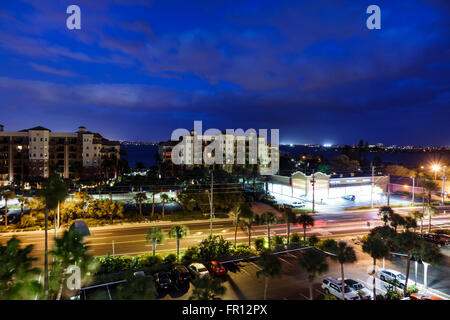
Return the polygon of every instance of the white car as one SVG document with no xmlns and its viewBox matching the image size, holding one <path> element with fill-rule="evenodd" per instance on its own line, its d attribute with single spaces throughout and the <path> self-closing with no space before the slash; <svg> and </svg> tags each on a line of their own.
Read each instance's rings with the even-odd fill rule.
<svg viewBox="0 0 450 320">
<path fill-rule="evenodd" d="M 209 272 L 205 266 L 203 264 L 199 263 L 191 263 L 188 267 L 195 276 L 201 278 L 209 276 Z"/>
<path fill-rule="evenodd" d="M 359 295 L 362 300 L 372 300 L 373 298 L 373 292 L 364 286 L 362 283 L 352 279 L 345 278 L 344 281 L 346 285 L 346 286 L 350 287 L 353 291 Z M 341 278 L 339 278 L 338 281 L 341 281 Z"/>
<path fill-rule="evenodd" d="M 401 273 L 397 271 L 390 269 L 383 269 L 379 271 L 379 276 L 380 280 L 385 282 L 397 280 L 399 284 L 399 289 L 403 289 L 405 285 L 406 277 Z"/>
<path fill-rule="evenodd" d="M 300 208 L 305 207 L 305 203 L 302 201 L 296 201 L 292 202 L 292 207 L 295 208 Z"/>
<path fill-rule="evenodd" d="M 327 278 L 323 280 L 322 287 L 324 290 L 326 294 L 330 294 L 334 295 L 337 299 L 342 299 L 341 283 L 342 282 L 332 277 L 327 277 Z M 344 294 L 345 300 L 360 300 L 360 296 L 352 290 L 349 286 L 345 286 L 344 289 Z"/>
</svg>

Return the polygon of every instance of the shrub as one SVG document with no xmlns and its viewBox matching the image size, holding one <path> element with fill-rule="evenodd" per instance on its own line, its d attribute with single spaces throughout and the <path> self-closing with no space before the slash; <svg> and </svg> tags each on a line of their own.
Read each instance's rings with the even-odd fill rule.
<svg viewBox="0 0 450 320">
<path fill-rule="evenodd" d="M 36 222 L 36 218 L 29 215 L 24 215 L 21 219 L 20 224 L 19 222 L 19 227 L 22 228 L 28 228 L 34 226 Z"/>
<path fill-rule="evenodd" d="M 265 238 L 261 237 L 254 239 L 254 241 L 255 247 L 257 251 L 261 251 L 265 249 L 265 246 L 266 242 Z"/>
<path fill-rule="evenodd" d="M 319 243 L 320 239 L 315 235 L 313 235 L 309 237 L 307 243 L 308 246 L 315 246 Z"/>
<path fill-rule="evenodd" d="M 293 243 L 300 243 L 302 238 L 301 237 L 297 232 L 295 232 L 290 235 L 290 242 Z"/>
<path fill-rule="evenodd" d="M 324 296 L 324 300 L 338 300 L 334 295 L 330 294 L 325 294 Z"/>
<path fill-rule="evenodd" d="M 222 236 L 214 236 L 204 240 L 201 242 L 198 248 L 199 250 L 199 258 L 205 261 L 224 258 L 228 257 L 231 255 L 233 244 L 229 241 L 225 240 Z"/>
<path fill-rule="evenodd" d="M 172 254 L 174 253 L 168 255 L 164 258 L 163 262 L 164 260 L 164 263 L 174 263 L 177 259 L 177 258 L 176 254 Z"/>
<path fill-rule="evenodd" d="M 199 250 L 197 246 L 193 246 L 193 247 L 188 248 L 184 253 L 181 259 L 181 262 L 184 264 L 189 264 L 194 261 L 198 259 L 199 259 Z"/>
<path fill-rule="evenodd" d="M 146 267 L 150 267 L 161 264 L 163 263 L 163 259 L 158 255 L 153 256 L 152 254 L 148 253 L 146 253 L 138 256 L 138 266 L 139 268 Z"/>
<path fill-rule="evenodd" d="M 417 293 L 419 290 L 417 286 L 413 285 L 414 286 L 408 286 L 407 291 L 407 296 L 408 296 L 413 293 Z"/>
<path fill-rule="evenodd" d="M 249 249 L 248 245 L 242 244 L 240 245 L 238 245 L 236 249 L 234 249 L 232 254 L 234 259 L 245 259 L 250 257 L 256 255 L 256 252 L 250 248 Z"/>
</svg>

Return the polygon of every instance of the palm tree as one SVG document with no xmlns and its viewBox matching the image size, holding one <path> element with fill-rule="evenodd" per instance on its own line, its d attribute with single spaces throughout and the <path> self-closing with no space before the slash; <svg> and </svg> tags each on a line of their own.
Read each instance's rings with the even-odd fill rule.
<svg viewBox="0 0 450 320">
<path fill-rule="evenodd" d="M 68 276 L 67 269 L 71 266 L 78 266 L 85 281 L 87 280 L 87 276 L 95 270 L 96 266 L 96 262 L 95 258 L 87 253 L 90 248 L 84 244 L 83 237 L 82 235 L 75 231 L 65 231 L 62 237 L 55 239 L 55 243 L 54 247 L 50 252 L 50 253 L 54 259 L 53 270 L 51 277 L 57 281 L 51 281 L 51 283 L 58 286 L 56 298 L 57 300 L 61 299 L 63 289 L 63 285 L 66 281 Z"/>
<path fill-rule="evenodd" d="M 336 255 L 336 260 L 340 263 L 341 267 L 341 283 L 342 297 L 344 301 L 345 299 L 345 293 L 344 288 L 345 290 L 344 273 L 344 264 L 347 263 L 353 263 L 357 260 L 355 252 L 353 247 L 352 246 L 348 246 L 346 242 L 342 241 L 340 241 L 337 245 L 337 249 L 335 253 Z"/>
<path fill-rule="evenodd" d="M 9 190 L 6 190 L 1 193 L 1 198 L 4 199 L 5 203 L 5 210 L 4 208 L 5 214 L 5 225 L 7 228 L 7 220 L 8 206 L 7 204 L 8 200 L 11 200 L 15 198 L 16 196 L 14 192 Z"/>
<path fill-rule="evenodd" d="M 326 261 L 326 255 L 320 251 L 319 251 L 314 248 L 302 251 L 302 254 L 298 258 L 298 262 L 301 268 L 307 272 L 310 285 L 310 300 L 313 300 L 313 282 L 317 277 L 319 275 L 327 271 L 328 269 L 328 265 Z"/>
<path fill-rule="evenodd" d="M 45 213 L 45 249 L 44 272 L 44 290 L 47 291 L 48 289 L 48 215 L 49 211 L 54 210 L 57 208 L 59 202 L 65 201 L 63 200 L 68 196 L 67 187 L 60 179 L 58 175 L 53 175 L 43 183 L 43 188 L 40 193 L 45 199 L 46 208 Z"/>
<path fill-rule="evenodd" d="M 155 196 L 156 192 L 155 191 L 151 191 L 152 197 L 152 210 L 151 217 L 152 221 L 154 219 L 155 205 Z"/>
<path fill-rule="evenodd" d="M 290 225 L 297 222 L 297 217 L 291 207 L 286 207 L 283 212 L 283 216 L 286 223 L 287 234 L 287 238 L 288 248 L 290 248 Z"/>
<path fill-rule="evenodd" d="M 425 214 L 427 214 L 429 218 L 428 229 L 429 234 L 431 231 L 431 224 L 432 216 L 437 215 L 439 214 L 439 210 L 435 207 L 431 205 L 427 205 L 425 208 Z"/>
<path fill-rule="evenodd" d="M 423 186 L 427 193 L 428 203 L 429 206 L 431 206 L 432 194 L 434 191 L 438 190 L 438 186 L 435 181 L 427 177 L 424 177 Z"/>
<path fill-rule="evenodd" d="M 191 282 L 195 287 L 191 296 L 188 300 L 220 300 L 222 299 L 218 296 L 222 296 L 226 292 L 226 288 L 222 284 L 222 283 L 219 279 L 211 277 L 198 277 Z"/>
<path fill-rule="evenodd" d="M 304 234 L 303 240 L 306 241 L 306 228 L 309 226 L 314 226 L 314 219 L 312 216 L 303 213 L 298 217 L 297 218 L 297 222 L 301 224 L 303 228 Z"/>
<path fill-rule="evenodd" d="M 414 211 L 409 212 L 409 216 L 415 220 L 417 222 L 419 219 L 420 221 L 420 233 L 424 232 L 423 231 L 423 224 L 424 212 L 418 210 L 414 210 Z M 414 228 L 414 232 L 416 229 L 417 228 Z"/>
<path fill-rule="evenodd" d="M 181 225 L 175 225 L 177 226 L 172 227 L 170 231 L 169 232 L 169 237 L 172 238 L 176 239 L 177 251 L 177 262 L 179 259 L 179 251 L 180 239 L 181 239 L 189 234 L 189 229 L 187 226 Z"/>
<path fill-rule="evenodd" d="M 379 235 L 375 233 L 371 233 L 363 242 L 362 247 L 363 251 L 369 254 L 373 259 L 373 296 L 376 301 L 376 288 L 375 284 L 376 276 L 376 260 L 387 257 L 389 254 L 389 248 L 384 241 Z"/>
<path fill-rule="evenodd" d="M 165 211 L 165 203 L 169 198 L 170 197 L 166 194 L 161 194 L 161 196 L 160 196 L 162 200 L 162 219 L 164 219 Z"/>
<path fill-rule="evenodd" d="M 279 258 L 275 255 L 269 250 L 264 250 L 260 255 L 256 263 L 263 269 L 257 271 L 256 276 L 259 278 L 260 275 L 264 275 L 265 279 L 264 296 L 264 300 L 268 299 L 267 298 L 268 286 L 268 280 L 270 276 L 272 278 L 277 277 L 281 277 L 282 264 Z"/>
<path fill-rule="evenodd" d="M 18 200 L 21 206 L 21 218 L 23 217 L 24 211 L 24 205 L 27 204 L 28 204 L 28 200 L 26 198 L 22 196 L 23 197 L 19 197 Z"/>
<path fill-rule="evenodd" d="M 145 192 L 138 192 L 140 193 L 136 193 L 135 197 L 134 195 L 134 200 L 135 200 L 139 207 L 140 216 L 142 217 L 143 216 L 142 207 L 142 202 L 145 200 L 147 200 L 147 197 Z"/>
<path fill-rule="evenodd" d="M 0 300 L 30 300 L 42 296 L 42 287 L 37 278 L 40 274 L 41 270 L 37 268 L 33 268 L 32 265 L 37 259 L 30 256 L 34 245 L 29 245 L 24 248 L 20 245 L 20 240 L 13 236 L 5 245 L 0 245 Z"/>
<path fill-rule="evenodd" d="M 404 289 L 404 294 L 406 297 L 407 291 L 407 286 L 409 277 L 412 252 L 419 248 L 421 242 L 421 238 L 414 232 L 407 231 L 403 233 L 397 234 L 394 240 L 395 244 L 401 249 L 407 251 L 407 258 L 406 277 Z"/>
<path fill-rule="evenodd" d="M 255 222 L 255 214 L 253 210 L 251 209 L 250 205 L 246 204 L 246 206 L 242 207 L 245 210 L 241 210 L 240 215 L 241 220 L 241 224 L 247 228 L 249 239 L 249 247 L 251 247 L 251 229 L 253 225 Z"/>
<path fill-rule="evenodd" d="M 242 215 L 243 216 L 247 216 L 250 214 L 245 211 L 251 210 L 251 208 L 249 204 L 245 202 L 243 203 L 241 203 L 237 209 L 233 211 L 235 227 L 234 242 L 234 246 L 236 249 L 237 245 L 237 235 L 238 227 L 241 222 Z"/>
<path fill-rule="evenodd" d="M 273 213 L 269 211 L 268 212 L 264 212 L 261 216 L 261 221 L 265 224 L 267 225 L 268 238 L 269 250 L 271 247 L 270 230 L 270 226 L 276 224 L 277 222 L 277 218 L 274 213 Z"/>
<path fill-rule="evenodd" d="M 156 247 L 158 242 L 161 243 L 164 241 L 164 235 L 161 229 L 154 227 L 149 231 L 147 233 L 146 238 L 147 242 L 152 241 L 152 246 L 153 256 L 155 256 Z"/>
<path fill-rule="evenodd" d="M 387 223 L 391 220 L 391 216 L 395 213 L 394 212 L 390 206 L 384 206 L 380 207 L 378 214 L 381 218 L 381 219 L 384 223 L 384 226 L 387 226 Z"/>
</svg>

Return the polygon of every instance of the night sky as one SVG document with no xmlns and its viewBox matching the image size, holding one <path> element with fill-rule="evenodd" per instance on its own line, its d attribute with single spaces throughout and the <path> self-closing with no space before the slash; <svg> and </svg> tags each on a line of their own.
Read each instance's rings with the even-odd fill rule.
<svg viewBox="0 0 450 320">
<path fill-rule="evenodd" d="M 46 1 L 40 0 L 0 0 L 0 121 L 7 131 L 19 130 L 39 125 L 58 131 L 76 131 L 79 124 L 113 139 L 157 142 L 168 139 L 175 128 L 193 128 L 193 120 L 203 120 L 203 128 L 280 129 L 281 143 L 353 144 L 364 138 L 372 144 L 379 143 L 405 145 L 450 145 L 450 43 L 450 1 L 382 0 L 319 1 L 245 1 L 95 0 Z M 68 30 L 66 26 L 66 8 L 73 3 L 81 7 L 81 30 Z M 371 3 L 381 7 L 381 30 L 367 30 L 366 25 L 366 9 Z"/>
</svg>

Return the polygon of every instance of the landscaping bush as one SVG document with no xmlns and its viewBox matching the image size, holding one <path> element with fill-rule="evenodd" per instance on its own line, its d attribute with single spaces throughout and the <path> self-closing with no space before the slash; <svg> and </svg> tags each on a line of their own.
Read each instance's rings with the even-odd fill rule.
<svg viewBox="0 0 450 320">
<path fill-rule="evenodd" d="M 297 244 L 301 242 L 302 241 L 302 237 L 296 232 L 295 232 L 290 235 L 290 243 L 295 244 Z"/>
<path fill-rule="evenodd" d="M 207 261 L 215 259 L 220 259 L 227 258 L 231 256 L 233 244 L 229 241 L 224 239 L 223 236 L 215 236 L 203 240 L 198 247 L 199 249 L 199 258 L 204 261 Z"/>
<path fill-rule="evenodd" d="M 163 259 L 158 255 L 153 256 L 152 254 L 148 253 L 146 253 L 138 256 L 138 266 L 139 268 L 146 267 L 150 267 L 161 264 L 163 263 Z"/>
<path fill-rule="evenodd" d="M 313 235 L 309 237 L 307 241 L 307 245 L 310 246 L 315 246 L 319 243 L 320 239 L 315 235 Z"/>
<path fill-rule="evenodd" d="M 19 228 L 29 228 L 34 226 L 36 222 L 36 218 L 29 215 L 24 215 L 21 219 L 20 223 L 18 225 Z"/>
<path fill-rule="evenodd" d="M 234 259 L 244 259 L 248 258 L 257 254 L 254 250 L 248 247 L 248 245 L 243 244 L 239 244 L 236 249 L 233 250 L 233 254 L 232 254 Z"/>
<path fill-rule="evenodd" d="M 256 250 L 259 252 L 263 251 L 265 249 L 266 241 L 264 237 L 259 237 L 255 239 L 254 242 Z"/>
<path fill-rule="evenodd" d="M 194 261 L 198 259 L 199 259 L 199 250 L 197 246 L 193 246 L 193 247 L 187 249 L 184 253 L 181 259 L 181 262 L 184 264 L 189 264 Z"/>
<path fill-rule="evenodd" d="M 164 263 L 166 263 L 170 264 L 176 262 L 177 258 L 176 254 L 172 254 L 174 253 L 168 255 L 163 259 Z"/>
<path fill-rule="evenodd" d="M 407 291 L 407 296 L 408 296 L 413 293 L 417 293 L 419 290 L 417 286 L 413 285 L 412 286 L 408 286 Z"/>
</svg>

